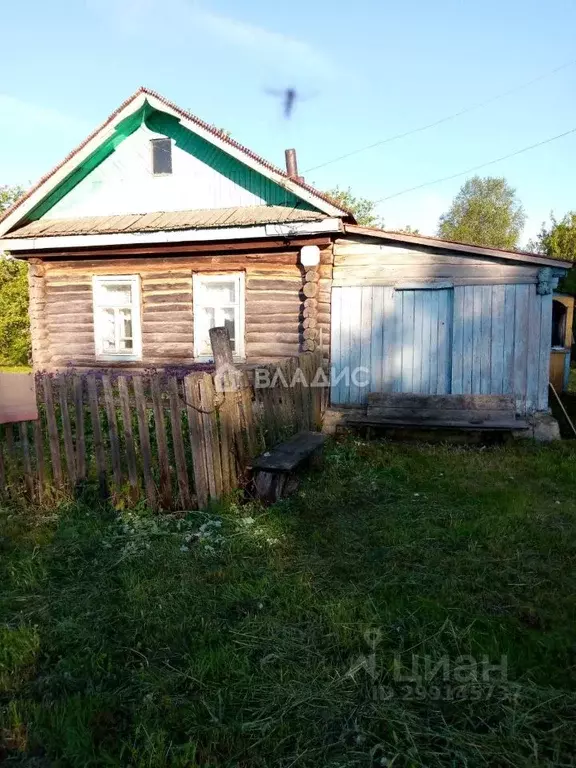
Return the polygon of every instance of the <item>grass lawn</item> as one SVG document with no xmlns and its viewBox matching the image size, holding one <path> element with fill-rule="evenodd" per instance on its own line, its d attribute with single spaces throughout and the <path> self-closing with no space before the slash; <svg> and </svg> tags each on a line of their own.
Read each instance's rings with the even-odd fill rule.
<svg viewBox="0 0 576 768">
<path fill-rule="evenodd" d="M 349 440 L 328 446 L 324 472 L 311 472 L 296 496 L 271 508 L 232 504 L 179 519 L 152 517 L 143 510 L 115 513 L 89 501 L 61 507 L 57 513 L 4 509 L 0 513 L 0 764 L 21 766 L 228 766 L 238 768 L 341 768 L 383 766 L 576 766 L 576 444 L 479 448 L 405 445 Z"/>
</svg>

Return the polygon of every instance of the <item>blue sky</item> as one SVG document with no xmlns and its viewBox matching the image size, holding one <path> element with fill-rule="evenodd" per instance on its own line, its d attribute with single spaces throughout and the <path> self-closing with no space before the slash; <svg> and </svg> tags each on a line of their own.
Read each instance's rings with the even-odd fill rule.
<svg viewBox="0 0 576 768">
<path fill-rule="evenodd" d="M 1 22 L 3 63 L 0 84 L 0 183 L 30 183 L 46 172 L 141 84 L 154 89 L 208 121 L 231 131 L 234 137 L 277 164 L 282 164 L 284 147 L 297 147 L 301 173 L 321 189 L 350 185 L 355 193 L 375 199 L 465 169 L 576 127 L 576 64 L 458 119 L 315 170 L 309 169 L 362 146 L 433 121 L 526 82 L 575 58 L 576 3 L 572 0 L 485 0 L 475 3 L 452 0 L 407 0 L 395 3 L 361 0 L 354 4 L 323 0 L 274 3 L 256 0 L 78 0 L 31 0 L 2 8 Z M 523 241 L 534 234 L 552 209 L 558 216 L 576 206 L 576 133 L 486 169 L 485 174 L 504 175 L 517 190 L 529 217 Z M 464 177 L 387 200 L 378 207 L 389 229 L 409 224 L 433 235 L 439 217 L 464 181 Z M 304 95 L 290 122 L 282 119 L 279 100 L 266 91 L 294 85 Z"/>
</svg>

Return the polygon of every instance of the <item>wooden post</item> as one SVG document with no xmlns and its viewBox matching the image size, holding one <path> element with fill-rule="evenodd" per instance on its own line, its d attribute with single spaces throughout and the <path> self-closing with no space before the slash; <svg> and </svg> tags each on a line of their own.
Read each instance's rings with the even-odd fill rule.
<svg viewBox="0 0 576 768">
<path fill-rule="evenodd" d="M 237 482 L 237 459 L 241 459 L 244 453 L 240 425 L 240 416 L 238 400 L 238 373 L 234 367 L 232 350 L 228 329 L 224 327 L 216 327 L 209 330 L 216 371 L 215 376 L 216 391 L 223 394 L 224 400 L 219 410 L 220 424 L 220 441 L 223 485 L 223 492 L 227 493 L 234 489 Z"/>
<path fill-rule="evenodd" d="M 216 370 L 222 367 L 228 366 L 233 367 L 233 356 L 230 339 L 229 332 L 226 327 L 214 327 L 209 330 L 210 341 L 213 353 Z"/>
</svg>

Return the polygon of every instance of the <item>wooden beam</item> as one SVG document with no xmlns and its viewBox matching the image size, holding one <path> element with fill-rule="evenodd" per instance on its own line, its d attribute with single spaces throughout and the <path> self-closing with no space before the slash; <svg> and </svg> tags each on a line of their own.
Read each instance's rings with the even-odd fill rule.
<svg viewBox="0 0 576 768">
<path fill-rule="evenodd" d="M 283 250 L 290 248 L 298 248 L 304 245 L 316 245 L 321 248 L 329 246 L 332 241 L 331 237 L 311 237 L 307 238 L 303 237 L 295 239 L 288 238 L 244 241 L 222 243 L 218 241 L 210 243 L 191 243 L 182 245 L 170 244 L 137 245 L 126 247 L 102 247 L 87 249 L 79 249 L 42 251 L 42 259 L 82 259 L 90 257 L 105 258 L 129 257 L 143 254 L 150 255 L 165 255 L 201 253 L 213 254 L 256 250 L 260 251 Z M 29 259 L 38 257 L 38 253 L 34 251 L 24 251 L 16 253 L 17 258 Z M 251 258 L 257 258 L 260 254 L 254 254 Z"/>
</svg>

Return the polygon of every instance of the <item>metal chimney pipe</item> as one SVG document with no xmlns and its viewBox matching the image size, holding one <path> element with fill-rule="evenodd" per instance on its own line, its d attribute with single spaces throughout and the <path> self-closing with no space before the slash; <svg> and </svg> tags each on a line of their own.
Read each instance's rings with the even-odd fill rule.
<svg viewBox="0 0 576 768">
<path fill-rule="evenodd" d="M 286 168 L 288 176 L 293 179 L 298 180 L 298 172 L 296 151 L 293 147 L 285 150 L 285 156 Z"/>
</svg>

